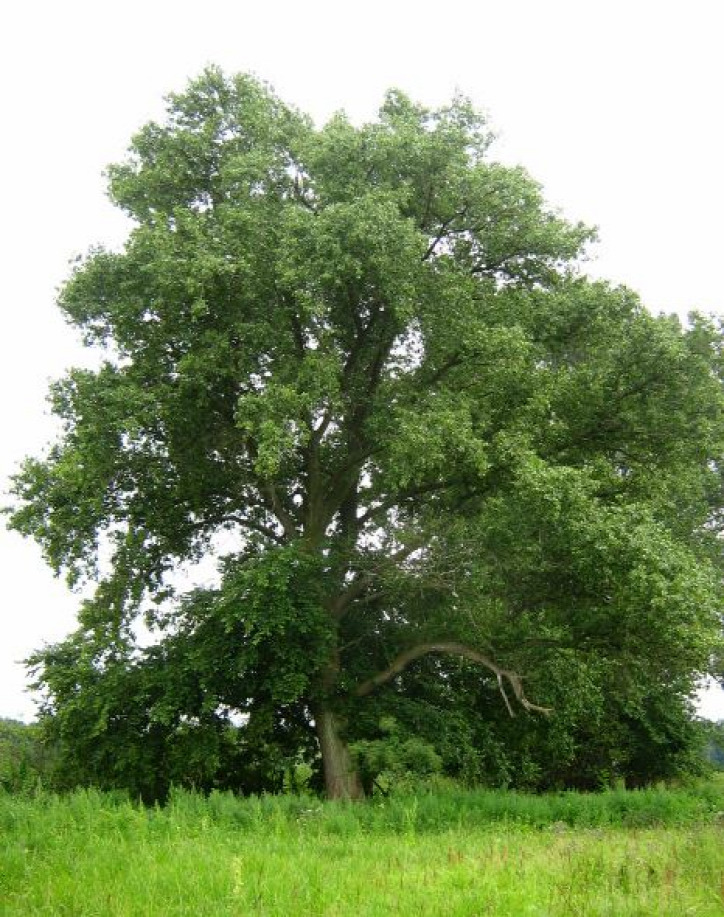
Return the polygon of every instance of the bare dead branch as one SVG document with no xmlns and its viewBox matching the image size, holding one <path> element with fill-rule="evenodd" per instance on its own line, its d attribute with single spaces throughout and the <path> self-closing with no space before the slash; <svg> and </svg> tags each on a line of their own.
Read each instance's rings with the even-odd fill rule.
<svg viewBox="0 0 724 917">
<path fill-rule="evenodd" d="M 458 655 L 484 666 L 496 675 L 500 691 L 510 715 L 514 717 L 515 713 L 505 690 L 505 683 L 509 685 L 518 703 L 529 712 L 537 712 L 547 715 L 551 713 L 551 709 L 533 703 L 525 697 L 521 675 L 496 665 L 488 656 L 460 642 L 446 641 L 420 644 L 400 653 L 387 668 L 357 686 L 354 692 L 356 696 L 365 696 L 371 693 L 379 686 L 389 681 L 404 670 L 412 662 L 426 655 L 437 653 Z"/>
</svg>

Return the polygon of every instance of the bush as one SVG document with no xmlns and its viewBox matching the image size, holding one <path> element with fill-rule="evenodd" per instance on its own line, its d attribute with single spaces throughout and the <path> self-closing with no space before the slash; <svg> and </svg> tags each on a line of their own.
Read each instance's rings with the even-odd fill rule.
<svg viewBox="0 0 724 917">
<path fill-rule="evenodd" d="M 440 773 L 442 769 L 442 759 L 432 745 L 417 737 L 404 738 L 400 735 L 396 721 L 391 716 L 381 719 L 379 726 L 382 736 L 376 739 L 360 740 L 351 744 L 350 748 L 353 758 L 359 769 L 361 781 L 366 795 L 372 795 L 375 790 L 385 794 L 395 787 Z"/>
</svg>

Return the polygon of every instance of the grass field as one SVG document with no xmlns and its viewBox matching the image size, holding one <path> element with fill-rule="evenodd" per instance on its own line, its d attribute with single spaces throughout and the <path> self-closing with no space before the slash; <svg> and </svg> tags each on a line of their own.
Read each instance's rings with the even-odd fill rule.
<svg viewBox="0 0 724 917">
<path fill-rule="evenodd" d="M 227 794 L 176 793 L 164 809 L 145 809 L 119 797 L 84 791 L 63 797 L 39 793 L 33 798 L 0 796 L 0 915 L 9 915 L 160 915 L 329 915 L 439 915 L 449 917 L 560 915 L 626 917 L 630 915 L 724 915 L 724 785 L 713 783 L 689 789 L 532 796 L 509 793 L 448 791 L 398 796 L 351 807 L 299 797 L 237 799 Z"/>
</svg>

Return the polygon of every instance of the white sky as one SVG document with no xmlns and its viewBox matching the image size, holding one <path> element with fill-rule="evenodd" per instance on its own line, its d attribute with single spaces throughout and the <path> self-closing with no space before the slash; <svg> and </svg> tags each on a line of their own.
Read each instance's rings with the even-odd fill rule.
<svg viewBox="0 0 724 917">
<path fill-rule="evenodd" d="M 718 0 L 514 0 L 391 1 L 350 4 L 320 0 L 250 4 L 244 0 L 127 0 L 123 2 L 27 1 L 5 3 L 0 14 L 0 174 L 4 181 L 0 219 L 1 296 L 0 321 L 0 490 L 23 455 L 37 453 L 54 431 L 43 402 L 48 381 L 83 356 L 54 306 L 54 289 L 66 276 L 68 259 L 95 242 L 120 243 L 125 223 L 104 198 L 103 168 L 122 157 L 131 135 L 146 119 L 162 116 L 162 97 L 212 62 L 229 71 L 252 71 L 273 84 L 280 95 L 322 121 L 340 107 L 356 118 L 373 116 L 387 87 L 397 86 L 428 105 L 446 101 L 457 87 L 488 111 L 500 139 L 493 152 L 506 161 L 522 163 L 545 187 L 548 199 L 571 217 L 600 226 L 595 273 L 636 288 L 652 310 L 724 312 L 721 260 L 724 206 L 722 95 L 724 89 L 723 8 Z M 15 662 L 46 641 L 57 640 L 71 629 L 77 600 L 46 570 L 36 546 L 0 529 L 0 716 L 32 716 L 33 704 L 23 692 L 25 670 Z M 707 693 L 703 713 L 724 718 L 724 693 L 718 687 Z"/>
</svg>

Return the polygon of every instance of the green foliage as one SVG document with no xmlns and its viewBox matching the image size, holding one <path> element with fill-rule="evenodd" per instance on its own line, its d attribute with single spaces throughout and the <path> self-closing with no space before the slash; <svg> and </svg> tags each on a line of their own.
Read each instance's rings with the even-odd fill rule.
<svg viewBox="0 0 724 917">
<path fill-rule="evenodd" d="M 53 756 L 52 751 L 42 741 L 40 730 L 37 724 L 27 724 L 9 719 L 0 719 L 0 789 L 13 793 L 22 793 L 35 790 L 41 785 L 49 785 Z"/>
<path fill-rule="evenodd" d="M 696 719 L 686 690 L 645 681 L 624 683 L 620 664 L 595 662 L 574 651 L 548 653 L 530 680 L 529 690 L 554 709 L 549 717 L 510 717 L 499 696 L 496 682 L 481 677 L 477 667 L 468 663 L 437 668 L 434 674 L 424 670 L 406 673 L 396 690 L 383 693 L 355 721 L 355 732 L 376 748 L 379 740 L 379 718 L 394 717 L 397 741 L 415 738 L 432 748 L 440 758 L 442 773 L 468 786 L 507 787 L 518 790 L 545 791 L 568 788 L 597 791 L 624 781 L 631 787 L 706 773 L 703 751 L 707 738 L 706 725 Z"/>
<path fill-rule="evenodd" d="M 105 645 L 92 648 L 81 632 L 36 657 L 43 668 L 43 683 L 52 699 L 40 713 L 45 742 L 55 750 L 51 781 L 59 790 L 90 784 L 104 789 L 123 788 L 148 802 L 165 799 L 172 784 L 204 790 L 232 788 L 246 792 L 281 792 L 287 774 L 303 756 L 313 758 L 313 738 L 299 705 L 273 703 L 261 693 L 250 698 L 239 694 L 248 687 L 247 672 L 238 672 L 240 649 L 222 623 L 198 618 L 197 625 L 141 652 L 108 654 Z M 243 726 L 231 715 L 230 700 L 243 714 Z M 268 660 L 255 658 L 264 670 Z"/>
<path fill-rule="evenodd" d="M 436 774 L 441 771 L 442 761 L 432 745 L 415 736 L 405 739 L 401 738 L 394 718 L 384 718 L 380 721 L 379 728 L 382 737 L 375 739 L 359 740 L 351 744 L 350 749 L 358 769 L 366 795 L 370 795 L 376 790 L 385 793 L 410 781 Z"/>
<path fill-rule="evenodd" d="M 110 196 L 134 221 L 122 251 L 93 250 L 78 262 L 59 299 L 63 314 L 102 356 L 96 370 L 72 370 L 52 387 L 51 404 L 64 432 L 43 458 L 28 460 L 16 477 L 10 525 L 39 542 L 50 565 L 73 583 L 96 579 L 96 595 L 81 608 L 78 633 L 33 657 L 49 728 L 60 743 L 65 774 L 162 798 L 172 782 L 202 786 L 279 787 L 289 766 L 313 760 L 309 740 L 320 711 L 339 729 L 322 762 L 329 792 L 355 795 L 341 748 L 345 740 L 378 743 L 380 716 L 391 715 L 400 723 L 400 746 L 434 749 L 447 773 L 521 786 L 596 785 L 623 776 L 638 783 L 676 772 L 694 757 L 688 705 L 698 679 L 721 654 L 721 529 L 724 415 L 722 327 L 696 314 L 687 325 L 648 313 L 632 292 L 581 277 L 577 262 L 594 233 L 557 215 L 526 171 L 490 161 L 488 126 L 464 98 L 432 111 L 389 92 L 375 122 L 356 127 L 341 114 L 319 129 L 251 76 L 227 77 L 213 67 L 168 101 L 167 118 L 135 135 L 127 162 L 109 168 Z M 173 598 L 173 571 L 210 555 L 220 560 L 217 584 Z M 550 723 L 509 716 L 500 686 L 513 712 L 553 705 Z M 140 621 L 148 624 L 159 645 L 142 651 L 133 638 Z M 438 647 L 468 647 L 463 661 L 443 657 Z"/>
</svg>

